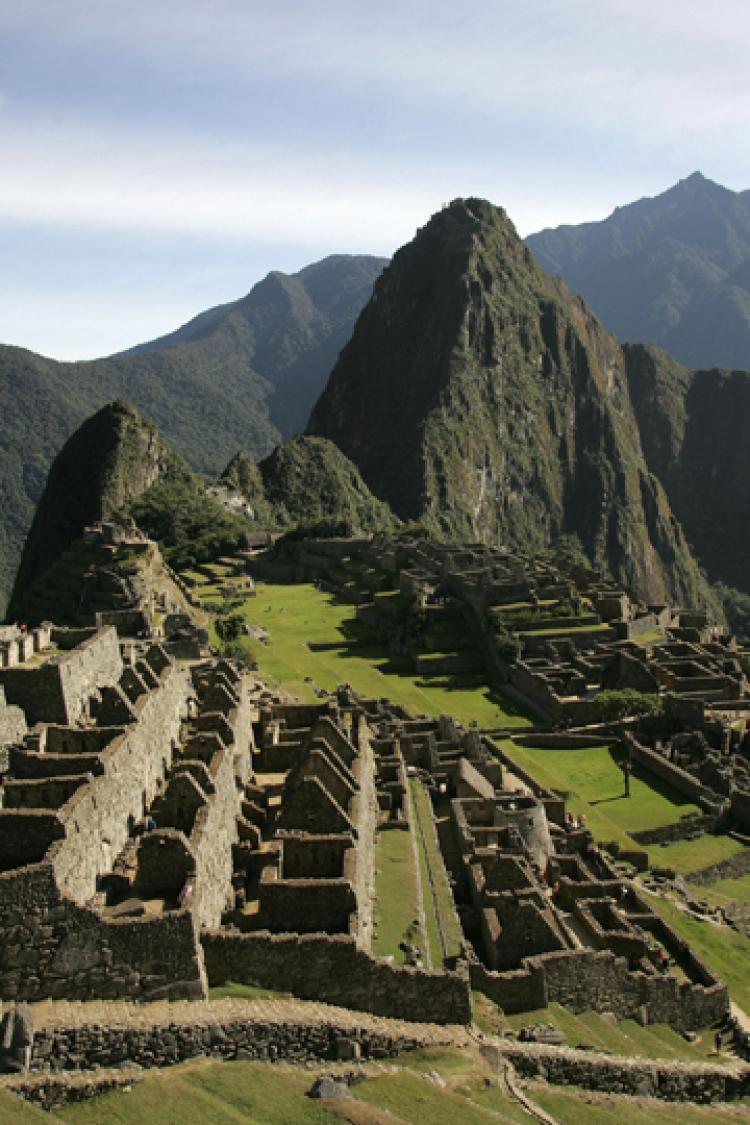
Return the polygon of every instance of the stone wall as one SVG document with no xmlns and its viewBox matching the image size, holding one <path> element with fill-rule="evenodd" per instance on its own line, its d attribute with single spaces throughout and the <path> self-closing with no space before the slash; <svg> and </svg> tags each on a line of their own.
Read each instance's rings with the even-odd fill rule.
<svg viewBox="0 0 750 1125">
<path fill-rule="evenodd" d="M 639 1017 L 645 1012 L 650 1023 L 666 1023 L 680 1031 L 708 1026 L 724 1018 L 729 1006 L 727 988 L 719 982 L 706 985 L 680 981 L 670 975 L 649 975 L 629 971 L 626 961 L 607 951 L 576 950 L 562 953 L 551 953 L 525 959 L 523 969 L 508 973 L 491 973 L 471 965 L 472 986 L 485 992 L 509 1014 L 541 1007 L 556 1002 L 574 1012 L 610 1010 L 620 1019 Z M 707 981 L 715 980 L 706 968 L 695 961 Z"/>
<path fill-rule="evenodd" d="M 123 998 L 145 999 L 193 997 L 202 995 L 204 986 L 201 958 L 192 916 L 186 912 L 109 921 L 60 894 L 55 882 L 52 864 L 44 863 L 0 875 L 0 996 L 8 1000 Z"/>
<path fill-rule="evenodd" d="M 276 932 L 309 933 L 347 933 L 349 929 L 349 919 L 358 906 L 352 885 L 347 879 L 326 879 L 316 878 L 311 880 L 295 879 L 271 880 L 261 884 L 261 908 L 264 920 Z"/>
<path fill-rule="evenodd" d="M 56 1070 L 69 1071 L 121 1065 L 125 1059 L 145 1068 L 169 1066 L 199 1056 L 226 1059 L 281 1061 L 298 1064 L 316 1060 L 333 1060 L 353 1057 L 356 1051 L 364 1059 L 389 1057 L 420 1047 L 425 1041 L 418 1031 L 413 1035 L 357 1026 L 337 1025 L 334 1013 L 325 1023 L 268 1022 L 257 1018 L 226 1018 L 200 1021 L 198 1014 L 191 1023 L 176 1022 L 142 1026 L 122 1026 L 106 1024 L 85 1024 L 73 1027 L 58 1027 L 38 1032 L 35 1037 L 30 1070 L 37 1071 L 50 1067 Z"/>
<path fill-rule="evenodd" d="M 647 846 L 678 841 L 691 838 L 697 835 L 702 835 L 714 828 L 717 822 L 716 816 L 710 815 L 689 815 L 679 820 L 656 828 L 630 832 L 631 837 L 642 846 Z"/>
<path fill-rule="evenodd" d="M 468 1023 L 471 1019 L 471 1003 L 468 977 L 458 973 L 433 973 L 376 959 L 357 947 L 353 938 L 346 936 L 272 934 L 264 932 L 243 934 L 209 932 L 201 935 L 209 984 L 217 985 L 230 980 L 270 988 L 283 987 L 302 999 L 311 999 L 402 1019 L 440 1023 Z"/>
<path fill-rule="evenodd" d="M 27 726 L 24 712 L 18 707 L 7 703 L 3 688 L 0 685 L 0 747 L 12 743 L 21 741 L 27 730 Z"/>
<path fill-rule="evenodd" d="M 707 798 L 705 788 L 700 781 L 659 754 L 640 744 L 634 739 L 626 735 L 628 745 L 633 762 L 644 767 L 710 813 L 715 814 L 718 810 L 713 802 Z"/>
<path fill-rule="evenodd" d="M 750 1068 L 731 1068 L 710 1064 L 681 1063 L 672 1061 L 610 1057 L 603 1054 L 556 1048 L 538 1044 L 504 1042 L 502 1046 L 482 1049 L 488 1059 L 508 1059 L 522 1078 L 541 1079 L 552 1084 L 577 1086 L 610 1094 L 657 1098 L 676 1103 L 691 1102 L 704 1103 L 734 1100 L 750 1093 Z"/>
<path fill-rule="evenodd" d="M 750 848 L 746 847 L 743 851 L 739 852 L 733 856 L 702 869 L 690 873 L 688 877 L 691 884 L 699 886 L 708 886 L 720 880 L 739 878 L 750 873 Z"/>
<path fill-rule="evenodd" d="M 103 687 L 116 685 L 122 673 L 122 663 L 116 630 L 110 627 L 88 636 L 79 646 L 63 656 L 52 657 L 39 667 L 33 668 L 18 667 L 0 670 L 0 686 L 4 687 L 7 701 L 22 708 L 30 725 L 40 722 L 71 723 L 78 721 L 85 710 L 90 697 Z"/>
<path fill-rule="evenodd" d="M 180 721 L 190 690 L 190 682 L 186 673 L 170 665 L 162 671 L 160 687 L 140 698 L 134 706 L 138 721 L 127 728 L 125 734 L 115 738 L 103 751 L 100 759 L 105 771 L 76 792 L 58 814 L 65 826 L 65 836 L 49 855 L 61 892 L 81 903 L 87 902 L 96 892 L 98 876 L 109 870 L 128 837 L 130 828 L 128 818 L 138 819 L 142 816 L 145 802 L 150 803 L 172 757 L 172 750 L 179 740 Z"/>
</svg>

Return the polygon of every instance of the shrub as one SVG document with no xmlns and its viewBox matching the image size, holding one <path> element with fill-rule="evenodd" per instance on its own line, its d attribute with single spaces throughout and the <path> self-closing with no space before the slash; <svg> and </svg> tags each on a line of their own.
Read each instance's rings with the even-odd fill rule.
<svg viewBox="0 0 750 1125">
<path fill-rule="evenodd" d="M 659 717 L 662 713 L 662 704 L 658 695 L 638 691 L 634 689 L 604 690 L 596 697 L 595 704 L 600 720 L 605 721 L 620 719 L 629 716 L 637 715 Z"/>
</svg>

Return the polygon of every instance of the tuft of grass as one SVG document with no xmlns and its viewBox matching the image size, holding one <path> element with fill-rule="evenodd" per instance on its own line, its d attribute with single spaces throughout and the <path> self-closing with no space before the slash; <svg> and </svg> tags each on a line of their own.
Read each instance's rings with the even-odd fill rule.
<svg viewBox="0 0 750 1125">
<path fill-rule="evenodd" d="M 291 994 L 281 991 L 258 987 L 242 983 L 229 981 L 209 989 L 209 1000 L 234 999 L 246 999 L 250 1000 L 264 998 L 287 997 Z"/>
</svg>

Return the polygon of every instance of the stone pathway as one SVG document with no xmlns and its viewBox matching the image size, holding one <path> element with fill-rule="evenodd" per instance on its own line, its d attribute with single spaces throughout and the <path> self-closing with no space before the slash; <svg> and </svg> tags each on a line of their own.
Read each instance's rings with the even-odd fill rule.
<svg viewBox="0 0 750 1125">
<path fill-rule="evenodd" d="M 111 1027 L 165 1026 L 171 1024 L 219 1024 L 231 1021 L 290 1024 L 329 1025 L 345 1029 L 360 1028 L 394 1037 L 402 1036 L 420 1040 L 426 1045 L 447 1045 L 464 1046 L 471 1042 L 469 1030 L 461 1025 L 439 1025 L 396 1020 L 316 1002 L 310 1002 L 284 997 L 269 997 L 248 1000 L 238 999 L 162 1002 L 139 1004 L 122 1001 L 47 1001 L 32 1005 L 36 1030 L 101 1024 Z"/>
</svg>

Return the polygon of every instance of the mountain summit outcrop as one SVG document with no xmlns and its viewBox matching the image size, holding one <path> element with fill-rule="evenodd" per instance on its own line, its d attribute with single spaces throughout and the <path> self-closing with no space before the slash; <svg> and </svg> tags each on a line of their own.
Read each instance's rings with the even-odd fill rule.
<svg viewBox="0 0 750 1125">
<path fill-rule="evenodd" d="M 503 211 L 480 199 L 460 199 L 438 213 L 397 254 L 376 285 L 312 415 L 308 432 L 330 438 L 359 468 L 367 485 L 402 518 L 420 520 L 443 535 L 505 543 L 533 550 L 563 535 L 576 533 L 591 557 L 645 599 L 694 603 L 706 600 L 706 587 L 662 487 L 645 463 L 629 394 L 622 349 L 583 302 L 540 268 Z"/>
</svg>

